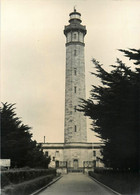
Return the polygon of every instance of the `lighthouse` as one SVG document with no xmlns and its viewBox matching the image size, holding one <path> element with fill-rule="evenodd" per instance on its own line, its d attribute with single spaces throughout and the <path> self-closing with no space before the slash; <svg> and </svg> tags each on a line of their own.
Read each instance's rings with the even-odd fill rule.
<svg viewBox="0 0 140 195">
<path fill-rule="evenodd" d="M 57 169 L 57 172 L 63 173 L 74 172 L 87 172 L 91 170 L 93 171 L 96 165 L 103 166 L 99 160 L 101 156 L 101 143 L 87 143 L 87 135 L 86 118 L 82 112 L 77 111 L 78 105 L 80 105 L 80 99 L 86 99 L 85 82 L 85 61 L 84 56 L 85 54 L 84 49 L 85 47 L 84 38 L 87 32 L 86 27 L 82 25 L 81 14 L 75 10 L 69 14 L 69 24 L 64 27 L 64 34 L 66 37 L 66 44 L 65 42 L 66 50 L 66 61 L 65 84 L 65 114 L 64 139 L 64 143 L 40 143 L 44 153 L 51 157 L 51 162 L 49 166 Z"/>
<path fill-rule="evenodd" d="M 81 14 L 74 9 L 74 11 L 69 14 L 70 19 L 69 20 L 69 25 L 65 26 L 64 31 L 64 33 L 66 37 L 66 63 L 65 84 L 65 119 L 64 138 L 64 142 L 66 143 L 77 142 L 86 142 L 87 140 L 86 118 L 85 117 L 82 113 L 77 111 L 77 108 L 80 103 L 80 98 L 85 99 L 86 97 L 85 92 L 86 94 L 85 87 L 85 68 L 84 49 L 85 47 L 84 38 L 87 32 L 86 27 L 82 25 Z"/>
</svg>

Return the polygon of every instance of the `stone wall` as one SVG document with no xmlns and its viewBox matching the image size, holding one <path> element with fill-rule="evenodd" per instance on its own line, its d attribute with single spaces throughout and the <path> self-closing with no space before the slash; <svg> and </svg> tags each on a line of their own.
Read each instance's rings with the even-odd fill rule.
<svg viewBox="0 0 140 195">
<path fill-rule="evenodd" d="M 69 45 L 66 48 L 66 74 L 65 95 L 65 142 L 86 142 L 87 140 L 86 119 L 86 118 L 83 114 L 83 113 L 77 111 L 78 106 L 80 103 L 80 98 L 86 99 L 85 98 L 85 73 L 84 52 L 84 46 L 77 43 L 75 45 L 74 43 Z"/>
</svg>

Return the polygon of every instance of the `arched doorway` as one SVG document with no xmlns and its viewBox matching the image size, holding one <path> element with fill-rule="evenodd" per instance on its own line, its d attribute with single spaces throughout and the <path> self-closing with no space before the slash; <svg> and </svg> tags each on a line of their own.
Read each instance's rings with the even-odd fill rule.
<svg viewBox="0 0 140 195">
<path fill-rule="evenodd" d="M 73 169 L 76 170 L 78 169 L 78 159 L 74 159 L 73 162 Z"/>
</svg>

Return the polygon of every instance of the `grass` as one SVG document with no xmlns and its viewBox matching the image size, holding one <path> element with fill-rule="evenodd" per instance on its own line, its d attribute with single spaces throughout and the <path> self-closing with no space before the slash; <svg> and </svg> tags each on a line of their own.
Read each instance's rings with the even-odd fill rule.
<svg viewBox="0 0 140 195">
<path fill-rule="evenodd" d="M 110 174 L 99 173 L 89 172 L 89 175 L 97 180 L 111 188 L 116 191 L 120 193 L 120 194 L 129 195 L 140 195 L 140 174 L 138 173 L 108 173 Z"/>
</svg>

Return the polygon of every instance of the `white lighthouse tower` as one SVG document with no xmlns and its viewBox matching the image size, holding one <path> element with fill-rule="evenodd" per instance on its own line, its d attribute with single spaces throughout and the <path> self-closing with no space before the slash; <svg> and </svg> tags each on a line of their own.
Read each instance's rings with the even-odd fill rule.
<svg viewBox="0 0 140 195">
<path fill-rule="evenodd" d="M 64 139 L 65 143 L 78 142 L 86 142 L 87 140 L 86 119 L 83 113 L 76 111 L 77 107 L 80 103 L 80 98 L 86 99 L 85 98 L 85 70 L 84 49 L 85 46 L 84 41 L 84 35 L 85 37 L 87 31 L 85 26 L 81 25 L 81 14 L 74 9 L 74 11 L 68 15 L 70 16 L 69 25 L 65 26 L 64 33 L 66 37 L 66 70 L 65 91 L 65 120 Z"/>
<path fill-rule="evenodd" d="M 80 98 L 85 99 L 85 70 L 84 49 L 85 45 L 84 38 L 87 32 L 86 27 L 81 24 L 81 14 L 75 10 L 69 14 L 70 18 L 69 21 L 69 25 L 65 26 L 64 31 L 66 38 L 66 65 L 65 88 L 65 120 L 64 139 L 64 143 L 41 143 L 41 147 L 42 147 L 45 154 L 50 156 L 51 160 L 50 167 L 55 167 L 57 170 L 57 172 L 65 173 L 72 172 L 87 172 L 94 169 L 94 167 L 98 166 L 102 166 L 101 162 L 98 160 L 101 155 L 100 148 L 101 150 L 101 143 L 87 143 L 87 136 L 86 119 L 82 112 L 78 112 L 77 108 L 80 103 Z"/>
</svg>

